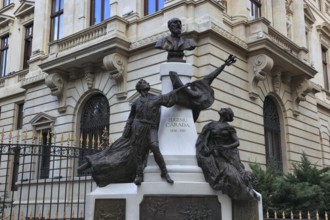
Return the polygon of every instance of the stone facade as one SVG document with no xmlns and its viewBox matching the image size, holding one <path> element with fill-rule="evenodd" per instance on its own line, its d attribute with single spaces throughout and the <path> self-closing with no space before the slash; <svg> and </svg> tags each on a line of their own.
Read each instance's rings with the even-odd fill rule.
<svg viewBox="0 0 330 220">
<path fill-rule="evenodd" d="M 9 131 L 17 127 L 17 104 L 24 102 L 24 114 L 22 131 L 32 132 L 47 129 L 58 134 L 62 133 L 79 136 L 81 111 L 88 98 L 97 93 L 103 94 L 109 100 L 110 112 L 110 137 L 114 140 L 121 136 L 130 108 L 130 104 L 137 96 L 135 85 L 138 79 L 143 78 L 150 82 L 153 92 L 160 93 L 161 87 L 159 72 L 160 64 L 166 61 L 166 52 L 153 48 L 156 40 L 168 34 L 167 21 L 176 15 L 183 21 L 183 33 L 197 41 L 197 48 L 186 53 L 186 61 L 193 64 L 194 79 L 198 79 L 212 71 L 218 66 L 231 54 L 237 55 L 237 62 L 226 69 L 212 84 L 216 92 L 216 100 L 212 107 L 202 112 L 196 124 L 197 131 L 201 131 L 202 127 L 211 120 L 218 120 L 217 111 L 222 107 L 230 107 L 234 110 L 236 119 L 233 123 L 241 140 L 240 153 L 243 163 L 256 162 L 266 165 L 266 157 L 263 112 L 263 105 L 266 97 L 271 97 L 276 104 L 280 119 L 281 135 L 281 149 L 284 171 L 290 170 L 292 162 L 300 160 L 301 153 L 305 152 L 312 161 L 321 167 L 330 166 L 330 91 L 325 87 L 324 66 L 330 69 L 322 60 L 322 47 L 329 63 L 330 29 L 330 3 L 325 0 L 271 0 L 261 0 L 261 17 L 255 19 L 250 16 L 250 0 L 223 1 L 209 0 L 166 0 L 164 8 L 155 13 L 144 16 L 143 0 L 111 0 L 111 17 L 96 25 L 90 25 L 90 0 L 76 0 L 64 1 L 63 26 L 63 35 L 61 39 L 50 42 L 50 1 L 39 0 L 31 1 L 12 0 L 11 4 L 0 9 L 0 37 L 9 35 L 7 75 L 0 79 L 0 131 L 4 131 L 7 138 Z M 24 43 L 24 27 L 33 22 L 34 29 L 32 51 L 28 69 L 23 69 Z M 37 123 L 41 113 L 45 115 L 49 122 L 41 126 Z"/>
</svg>

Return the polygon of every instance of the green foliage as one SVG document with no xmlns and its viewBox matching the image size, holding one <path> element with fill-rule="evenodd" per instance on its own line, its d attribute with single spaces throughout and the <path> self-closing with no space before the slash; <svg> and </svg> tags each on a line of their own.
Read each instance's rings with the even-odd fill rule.
<svg viewBox="0 0 330 220">
<path fill-rule="evenodd" d="M 269 166 L 266 170 L 263 170 L 259 164 L 255 163 L 251 164 L 250 163 L 250 167 L 252 171 L 252 172 L 257 179 L 257 181 L 254 187 L 255 190 L 262 194 L 263 202 L 263 207 L 266 209 L 271 209 L 275 208 L 270 198 L 272 198 L 273 194 L 276 189 L 276 184 L 277 180 L 280 176 L 279 174 L 273 166 Z M 266 198 L 268 199 L 263 199 Z"/>
<path fill-rule="evenodd" d="M 261 193 L 263 197 L 264 210 L 283 210 L 287 211 L 296 210 L 317 210 L 321 211 L 330 207 L 330 168 L 318 169 L 316 165 L 312 164 L 307 158 L 306 154 L 303 154 L 299 163 L 294 163 L 292 172 L 285 174 L 280 174 L 271 166 L 264 170 L 257 164 L 251 164 L 250 166 L 254 175 L 257 177 L 257 184 L 255 189 Z"/>
</svg>

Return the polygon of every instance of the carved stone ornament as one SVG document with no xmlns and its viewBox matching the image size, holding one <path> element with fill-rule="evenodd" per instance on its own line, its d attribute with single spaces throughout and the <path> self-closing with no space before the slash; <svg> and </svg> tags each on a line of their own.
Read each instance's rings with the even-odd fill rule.
<svg viewBox="0 0 330 220">
<path fill-rule="evenodd" d="M 105 219 L 109 219 L 124 220 L 126 219 L 125 215 L 126 209 L 126 203 L 125 199 L 96 199 L 95 204 L 94 219 L 100 220 Z"/>
<path fill-rule="evenodd" d="M 272 70 L 272 81 L 273 89 L 275 93 L 279 94 L 280 89 L 282 80 L 282 73 L 280 69 L 279 68 L 275 68 L 273 72 Z"/>
<path fill-rule="evenodd" d="M 266 55 L 265 54 L 261 54 L 261 55 L 254 56 L 249 58 L 248 62 L 249 68 L 249 81 L 250 89 L 249 94 L 251 99 L 256 99 L 258 96 L 257 89 L 259 81 L 261 81 L 265 80 L 267 75 L 271 70 L 273 66 L 274 63 L 272 59 Z"/>
<path fill-rule="evenodd" d="M 45 81 L 46 85 L 50 88 L 52 96 L 62 97 L 63 93 L 64 85 L 65 81 L 63 77 L 58 73 L 50 73 L 45 79 Z"/>
<path fill-rule="evenodd" d="M 306 97 L 308 93 L 314 93 L 314 94 L 321 91 L 321 88 L 316 85 L 309 80 L 301 78 L 300 79 L 296 79 L 292 80 L 292 82 L 291 87 L 294 92 L 293 93 L 293 114 L 294 116 L 298 116 L 300 114 L 299 109 L 299 103 L 302 101 L 306 101 Z"/>
<path fill-rule="evenodd" d="M 117 85 L 117 97 L 120 98 L 125 98 L 127 94 L 127 84 L 126 86 L 127 80 L 127 75 L 126 71 L 127 61 L 127 57 L 121 55 L 117 53 L 113 53 L 113 54 L 108 55 L 103 58 L 103 63 L 105 67 L 109 72 L 111 78 L 115 80 Z"/>
<path fill-rule="evenodd" d="M 93 87 L 95 76 L 92 72 L 85 72 L 85 79 L 87 83 L 88 89 L 92 89 Z"/>
</svg>

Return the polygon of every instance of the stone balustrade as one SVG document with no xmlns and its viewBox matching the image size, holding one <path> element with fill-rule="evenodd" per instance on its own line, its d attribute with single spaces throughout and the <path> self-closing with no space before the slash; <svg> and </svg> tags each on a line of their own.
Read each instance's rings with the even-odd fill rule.
<svg viewBox="0 0 330 220">
<path fill-rule="evenodd" d="M 270 25 L 268 30 L 271 41 L 292 55 L 298 58 L 301 48 L 297 45 L 291 41 L 288 38 L 281 34 L 273 28 Z"/>
</svg>

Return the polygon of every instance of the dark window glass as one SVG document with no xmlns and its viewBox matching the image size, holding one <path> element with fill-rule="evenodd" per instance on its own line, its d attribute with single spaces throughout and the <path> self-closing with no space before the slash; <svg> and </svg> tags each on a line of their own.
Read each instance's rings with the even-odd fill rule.
<svg viewBox="0 0 330 220">
<path fill-rule="evenodd" d="M 26 26 L 25 33 L 25 47 L 24 54 L 23 69 L 29 68 L 28 67 L 28 59 L 29 61 L 32 53 L 32 48 L 33 30 L 33 24 Z"/>
<path fill-rule="evenodd" d="M 324 86 L 326 90 L 329 90 L 329 80 L 328 73 L 327 58 L 327 49 L 323 47 L 322 48 L 322 64 L 323 70 L 324 82 Z"/>
<path fill-rule="evenodd" d="M 22 128 L 23 124 L 23 117 L 24 107 L 24 103 L 20 103 L 22 104 L 18 104 L 17 107 L 17 128 L 16 128 L 17 130 Z"/>
<path fill-rule="evenodd" d="M 63 22 L 63 12 L 64 0 L 52 0 L 52 4 L 51 23 L 51 41 L 57 40 L 62 38 Z"/>
<path fill-rule="evenodd" d="M 4 0 L 3 3 L 3 7 L 5 7 L 9 5 L 9 3 L 10 5 L 12 0 Z"/>
<path fill-rule="evenodd" d="M 43 132 L 42 133 L 42 149 L 40 165 L 40 172 L 39 177 L 40 179 L 44 179 L 49 178 L 50 164 L 51 143 L 52 138 L 51 134 L 47 131 Z"/>
<path fill-rule="evenodd" d="M 105 126 L 109 132 L 109 128 L 110 112 L 109 103 L 107 99 L 104 95 L 100 94 L 96 94 L 89 99 L 84 106 L 82 112 L 80 124 L 80 132 L 82 140 L 81 150 L 82 148 L 81 157 L 79 161 L 80 166 L 84 161 L 85 155 L 93 154 L 97 148 L 97 140 L 101 138 Z M 87 170 L 81 173 L 77 173 L 80 175 L 89 175 Z M 93 138 L 94 140 L 94 146 L 93 143 Z"/>
<path fill-rule="evenodd" d="M 8 57 L 8 50 L 9 46 L 8 44 L 9 36 L 7 35 L 3 37 L 1 37 L 0 48 L 0 78 L 6 76 L 7 61 Z"/>
<path fill-rule="evenodd" d="M 266 161 L 267 165 L 272 165 L 276 167 L 279 171 L 283 170 L 281 150 L 281 133 L 279 116 L 278 114 L 277 107 L 270 97 L 266 97 L 264 103 L 264 107 L 263 111 L 264 115 L 264 130 L 265 134 L 266 156 Z"/>
<path fill-rule="evenodd" d="M 145 15 L 148 15 L 156 12 L 160 10 L 164 7 L 165 0 L 145 0 Z"/>
<path fill-rule="evenodd" d="M 97 24 L 110 17 L 110 0 L 92 0 L 91 3 L 91 25 Z"/>
<path fill-rule="evenodd" d="M 18 188 L 16 184 L 17 180 L 18 182 L 19 168 L 20 151 L 20 149 L 19 147 L 15 147 L 13 150 L 14 152 L 13 167 L 12 174 L 12 178 L 11 189 L 12 191 L 16 191 Z"/>
<path fill-rule="evenodd" d="M 250 0 L 251 4 L 251 17 L 255 19 L 261 17 L 261 4 L 259 0 Z"/>
</svg>

